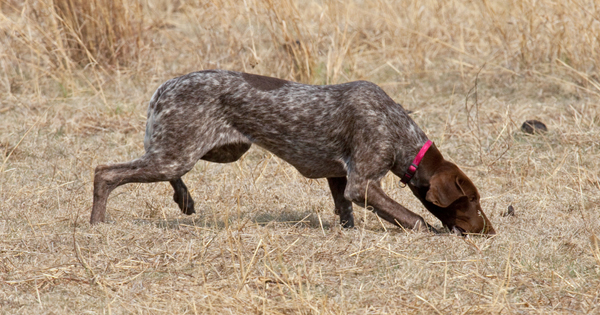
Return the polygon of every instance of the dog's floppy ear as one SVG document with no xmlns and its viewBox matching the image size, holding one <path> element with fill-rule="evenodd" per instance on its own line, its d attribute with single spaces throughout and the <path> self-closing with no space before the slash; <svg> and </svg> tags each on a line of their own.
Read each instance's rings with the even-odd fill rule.
<svg viewBox="0 0 600 315">
<path fill-rule="evenodd" d="M 426 195 L 426 200 L 442 208 L 446 208 L 459 198 L 466 195 L 462 187 L 459 177 L 451 172 L 441 172 L 443 173 L 438 173 L 433 176 L 430 181 L 430 187 Z"/>
</svg>

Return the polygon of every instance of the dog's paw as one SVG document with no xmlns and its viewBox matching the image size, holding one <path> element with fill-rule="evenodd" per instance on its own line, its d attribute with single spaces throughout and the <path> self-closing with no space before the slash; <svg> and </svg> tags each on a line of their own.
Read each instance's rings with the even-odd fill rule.
<svg viewBox="0 0 600 315">
<path fill-rule="evenodd" d="M 428 233 L 426 232 L 437 234 L 441 233 L 435 228 L 431 225 L 424 221 L 422 218 L 416 222 L 415 225 L 413 229 L 415 231 Z"/>
<path fill-rule="evenodd" d="M 178 205 L 182 212 L 183 213 L 187 215 L 191 215 L 195 213 L 196 213 L 194 207 L 194 202 L 192 198 L 188 196 L 184 197 L 182 197 L 176 193 L 175 193 L 173 197 L 174 200 Z"/>
<path fill-rule="evenodd" d="M 342 217 L 340 217 L 340 224 L 341 224 L 343 228 L 347 229 L 355 227 L 354 226 L 354 219 L 352 213 L 348 214 L 350 215 L 346 215 Z"/>
<path fill-rule="evenodd" d="M 441 232 L 432 226 L 428 224 L 427 225 L 428 232 L 430 232 L 434 234 L 441 234 Z"/>
<path fill-rule="evenodd" d="M 187 215 L 191 215 L 196 213 L 194 208 L 194 204 L 193 200 L 190 199 L 188 203 L 183 206 L 183 208 L 180 204 L 180 208 L 183 213 Z"/>
</svg>

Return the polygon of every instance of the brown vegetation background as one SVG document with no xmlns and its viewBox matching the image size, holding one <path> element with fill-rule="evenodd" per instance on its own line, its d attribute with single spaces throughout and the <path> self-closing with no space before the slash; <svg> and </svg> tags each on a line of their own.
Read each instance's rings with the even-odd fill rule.
<svg viewBox="0 0 600 315">
<path fill-rule="evenodd" d="M 251 314 L 478 314 L 489 313 L 592 314 L 600 312 L 600 148 L 600 2 L 593 0 L 458 1 L 214 0 L 25 0 L 0 0 L 0 311 L 7 314 L 129 313 L 152 314 Z M 483 207 L 499 234 L 491 239 L 407 232 L 383 223 L 370 213 L 355 206 L 358 229 L 342 230 L 338 225 L 325 180 L 306 180 L 287 164 L 257 147 L 234 164 L 200 163 L 185 177 L 200 213 L 189 217 L 178 212 L 169 184 L 129 184 L 114 191 L 108 204 L 109 223 L 93 227 L 87 223 L 91 209 L 93 172 L 95 165 L 130 160 L 143 154 L 142 142 L 147 103 L 155 89 L 165 80 L 192 71 L 216 68 L 243 71 L 315 84 L 331 84 L 361 79 L 376 82 L 407 109 L 448 158 L 461 166 L 480 189 Z M 385 189 L 395 199 L 440 228 L 439 224 L 391 174 L 382 181 Z M 548 124 L 548 133 L 531 136 L 518 130 L 525 119 L 538 119 Z M 503 216 L 509 204 L 515 208 L 515 216 Z"/>
</svg>

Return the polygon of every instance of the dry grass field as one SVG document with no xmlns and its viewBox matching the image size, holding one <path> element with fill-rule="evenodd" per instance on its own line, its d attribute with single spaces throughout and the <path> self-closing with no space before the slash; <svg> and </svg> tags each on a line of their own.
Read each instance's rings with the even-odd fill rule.
<svg viewBox="0 0 600 315">
<path fill-rule="evenodd" d="M 146 0 L 0 0 L 0 312 L 6 314 L 449 314 L 600 314 L 600 2 L 593 0 L 458 1 L 410 0 Z M 197 215 L 183 216 L 173 201 L 169 183 L 124 185 L 113 192 L 108 203 L 109 223 L 91 227 L 88 222 L 91 209 L 93 170 L 99 164 L 127 161 L 142 155 L 146 106 L 155 89 L 167 79 L 192 71 L 217 68 L 243 71 L 314 84 L 330 84 L 358 80 L 374 81 L 404 107 L 450 160 L 458 164 L 480 188 L 483 208 L 499 234 L 489 238 L 407 232 L 382 222 L 372 213 L 355 206 L 357 228 L 345 231 L 338 226 L 326 180 L 307 180 L 289 165 L 256 146 L 239 161 L 228 165 L 200 162 L 184 179 L 196 201 Z M 390 173 L 382 182 L 387 193 L 437 227 L 441 225 Z M 549 132 L 532 136 L 519 131 L 522 121 L 535 118 L 547 124 Z M 509 204 L 515 208 L 514 216 L 504 215 Z"/>
</svg>

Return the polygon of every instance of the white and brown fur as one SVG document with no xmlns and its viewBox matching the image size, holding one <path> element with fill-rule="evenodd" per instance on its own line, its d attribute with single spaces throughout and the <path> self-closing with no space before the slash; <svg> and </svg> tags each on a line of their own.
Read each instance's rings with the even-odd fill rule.
<svg viewBox="0 0 600 315">
<path fill-rule="evenodd" d="M 94 180 L 94 197 L 91 224 L 104 221 L 107 197 L 114 188 L 127 183 L 169 181 L 175 190 L 174 199 L 184 214 L 195 213 L 193 200 L 181 178 L 201 159 L 219 163 L 235 162 L 254 144 L 261 146 L 292 165 L 303 175 L 310 178 L 327 178 L 335 204 L 335 211 L 344 227 L 353 227 L 352 203 L 362 206 L 368 205 L 383 219 L 406 228 L 431 229 L 420 216 L 410 211 L 387 196 L 380 187 L 380 180 L 389 170 L 401 177 L 428 138 L 409 116 L 406 111 L 375 84 L 363 81 L 321 86 L 303 84 L 251 74 L 219 70 L 208 70 L 188 74 L 168 81 L 160 86 L 150 101 L 144 143 L 146 154 L 130 162 L 97 167 Z M 457 222 L 457 214 L 443 216 L 427 198 L 431 178 L 440 164 L 448 163 L 433 145 L 409 186 L 430 211 L 450 227 L 458 226 L 461 230 L 475 232 L 472 228 Z"/>
</svg>

